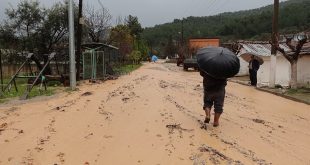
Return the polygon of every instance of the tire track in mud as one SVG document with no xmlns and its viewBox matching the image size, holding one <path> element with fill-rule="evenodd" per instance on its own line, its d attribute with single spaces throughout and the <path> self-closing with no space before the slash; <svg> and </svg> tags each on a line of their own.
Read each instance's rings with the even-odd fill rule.
<svg viewBox="0 0 310 165">
<path fill-rule="evenodd" d="M 240 162 L 242 161 L 237 160 L 237 161 L 227 156 L 215 149 L 211 147 L 206 145 L 205 143 L 204 145 L 203 145 L 197 149 L 199 150 L 199 151 L 203 153 L 208 153 L 210 157 L 209 160 L 214 164 L 219 164 L 224 160 L 227 164 L 238 165 L 242 165 L 244 164 Z"/>
<path fill-rule="evenodd" d="M 52 117 L 49 122 L 48 125 L 43 129 L 45 130 L 43 134 L 45 135 L 41 136 L 38 136 L 36 140 L 36 144 L 34 148 L 30 149 L 27 149 L 27 155 L 22 158 L 22 160 L 21 164 L 25 164 L 29 165 L 30 164 L 34 164 L 34 156 L 37 156 L 35 155 L 40 153 L 40 152 L 45 150 L 45 145 L 50 142 L 54 134 L 56 134 L 56 132 L 55 125 L 56 121 L 55 117 Z"/>
<path fill-rule="evenodd" d="M 55 117 L 51 117 L 49 120 L 48 124 L 44 127 L 43 126 L 44 130 L 42 136 L 38 135 L 35 140 L 33 147 L 34 148 L 29 148 L 25 151 L 25 155 L 21 156 L 19 164 L 34 164 L 34 157 L 39 153 L 45 149 L 45 145 L 50 141 L 52 137 L 56 132 L 55 127 L 54 128 L 55 122 L 56 122 Z M 9 123 L 4 123 L 0 125 L 0 135 L 1 137 L 1 132 L 12 131 L 16 132 L 15 136 L 13 133 L 9 139 L 9 137 L 4 141 L 8 143 L 12 141 L 11 140 L 27 135 L 27 131 L 22 130 L 24 129 L 10 128 L 17 122 L 13 122 Z M 22 109 L 18 107 L 13 107 L 11 108 L 5 112 L 9 117 L 13 114 L 17 113 L 16 111 L 20 109 Z M 10 162 L 16 158 L 14 157 L 9 157 L 7 162 Z M 63 106 L 64 107 L 68 106 L 69 102 Z M 56 107 L 55 110 L 57 110 Z"/>
<path fill-rule="evenodd" d="M 22 159 L 21 165 L 22 164 L 34 164 L 34 156 L 36 156 L 42 152 L 42 151 L 46 152 L 45 149 L 46 144 L 47 144 L 52 140 L 53 136 L 57 132 L 55 128 L 56 121 L 56 117 L 55 116 L 50 119 L 48 125 L 43 129 L 45 130 L 43 134 L 45 135 L 41 136 L 38 136 L 37 138 L 35 147 L 31 149 L 27 149 L 27 154 Z M 49 109 L 53 111 L 64 112 L 68 109 L 72 108 L 74 106 L 83 99 L 85 98 L 84 108 L 87 106 L 90 101 L 87 97 L 93 95 L 93 92 L 84 92 L 77 97 L 69 100 L 64 103 L 65 104 L 59 105 L 51 109 Z M 66 155 L 60 151 L 59 154 L 56 155 L 59 159 L 60 164 L 63 164 L 65 161 L 64 156 Z M 79 109 L 76 110 L 79 111 Z M 52 145 L 55 146 L 55 144 Z"/>
<path fill-rule="evenodd" d="M 224 144 L 228 145 L 232 148 L 236 150 L 245 157 L 251 160 L 255 163 L 261 165 L 270 165 L 273 163 L 270 163 L 263 159 L 259 158 L 255 156 L 255 152 L 251 150 L 245 149 L 247 148 L 242 147 L 236 142 L 231 142 L 227 140 L 225 140 L 222 138 L 217 137 L 217 139 L 220 139 Z"/>
<path fill-rule="evenodd" d="M 25 132 L 24 131 L 23 129 L 15 128 L 14 129 L 13 125 L 18 122 L 0 122 L 0 134 L 1 144 L 2 142 L 6 143 L 10 143 L 10 142 L 23 136 Z M 9 163 L 15 157 L 9 157 L 8 159 Z M 7 138 L 1 138 L 2 135 Z"/>
<path fill-rule="evenodd" d="M 66 108 L 69 108 L 73 106 L 83 98 L 87 98 L 85 97 L 93 95 L 93 92 L 86 91 L 88 92 L 85 92 L 79 95 L 78 97 L 67 101 L 63 104 L 55 107 L 50 110 L 54 110 L 52 111 L 56 110 L 61 112 L 65 112 Z M 85 103 L 84 104 L 84 108 L 85 108 L 90 100 L 86 99 Z"/>
<path fill-rule="evenodd" d="M 255 153 L 253 151 L 243 148 L 236 143 L 227 142 L 211 131 L 210 136 L 214 137 L 224 144 L 228 145 L 246 158 L 250 160 L 254 163 L 263 165 L 268 164 L 265 160 L 255 157 Z M 176 106 L 178 110 L 187 116 L 192 118 L 193 120 L 197 121 L 201 128 L 207 130 L 207 125 L 200 120 L 202 116 L 198 114 L 188 110 L 187 108 L 175 101 L 173 97 L 169 95 L 164 97 L 164 101 L 167 101 Z M 209 160 L 215 164 L 218 162 L 223 162 L 223 160 L 229 164 L 244 164 L 238 160 L 234 160 L 219 152 L 209 147 L 207 149 L 207 153 L 211 155 Z M 124 93 L 129 93 L 134 89 L 134 85 L 139 83 L 147 78 L 146 76 L 135 79 L 135 80 L 131 82 L 137 82 L 135 83 L 131 83 L 124 85 L 113 91 L 109 95 L 107 101 L 114 97 L 124 96 Z M 171 126 L 178 126 L 178 124 L 168 125 L 169 135 L 169 142 L 165 146 L 169 156 L 176 149 L 174 143 L 174 138 L 182 138 L 182 129 L 171 129 Z M 226 99 L 227 97 L 228 102 L 232 103 L 236 106 L 241 107 L 239 108 L 243 110 L 252 108 L 245 103 L 244 104 L 245 99 L 240 98 L 232 94 L 227 93 Z M 172 90 L 177 89 L 177 90 L 182 89 L 186 87 L 177 82 L 168 82 L 164 80 L 158 80 L 159 89 L 167 90 L 168 89 Z M 203 86 L 197 85 L 192 87 L 195 92 L 196 90 L 198 94 L 203 93 Z M 199 157 L 192 160 L 199 164 L 204 164 L 204 161 L 199 159 Z M 125 100 L 122 100 L 125 104 L 130 98 L 125 97 Z M 178 134 L 177 137 L 174 137 L 175 131 L 173 130 L 178 130 Z M 199 151 L 202 152 L 201 149 L 207 145 L 198 148 Z"/>
<path fill-rule="evenodd" d="M 110 101 L 110 100 L 119 96 L 122 96 L 121 101 L 125 103 L 130 102 L 128 101 L 135 99 L 133 98 L 138 98 L 141 96 L 137 96 L 135 92 L 133 91 L 135 87 L 135 85 L 139 85 L 143 82 L 147 80 L 149 76 L 148 75 L 144 75 L 144 76 L 139 77 L 133 80 L 129 83 L 121 86 L 109 93 L 105 101 L 104 102 L 106 103 Z"/>
<path fill-rule="evenodd" d="M 240 115 L 236 116 L 241 119 L 245 119 L 245 121 L 250 124 L 245 125 L 241 125 L 241 124 L 232 120 L 227 116 L 223 117 L 223 119 L 235 124 L 236 125 L 240 126 L 242 130 L 243 129 L 246 128 L 254 132 L 258 132 L 261 134 L 257 137 L 259 138 L 265 143 L 269 144 L 271 146 L 288 154 L 297 159 L 299 159 L 297 155 L 294 153 L 289 152 L 291 151 L 284 150 L 283 146 L 286 142 L 285 138 L 286 131 L 287 131 L 282 124 L 272 122 L 261 119 L 261 117 L 258 117 L 258 112 L 253 111 L 249 111 L 246 109 L 254 109 L 254 106 L 250 106 L 246 105 L 247 104 L 241 101 L 243 100 L 246 102 L 252 103 L 251 101 L 247 100 L 244 98 L 238 98 L 237 96 L 229 95 L 229 97 L 234 98 L 235 102 L 233 103 L 236 105 L 240 104 L 241 108 L 237 107 L 239 111 L 244 110 L 248 114 L 252 114 L 253 117 L 245 117 Z M 247 153 L 248 157 L 250 157 L 252 151 L 247 151 L 243 148 L 241 152 L 243 153 Z M 259 161 L 263 162 L 258 164 L 271 164 L 264 161 L 265 160 L 261 161 L 254 157 L 251 158 L 255 161 Z M 241 147 L 237 147 L 238 150 Z M 286 144 L 289 145 L 294 145 L 292 144 Z M 256 127 L 258 126 L 256 125 L 262 125 L 260 126 Z M 252 124 L 250 123 L 254 123 L 254 125 Z M 276 121 L 278 120 L 273 120 Z M 286 121 L 281 121 L 284 122 Z"/>
<path fill-rule="evenodd" d="M 255 111 L 253 111 L 251 110 L 255 110 L 255 107 L 251 105 L 247 104 L 247 102 L 252 102 L 250 101 L 246 98 L 241 98 L 237 96 L 232 93 L 228 92 L 226 92 L 225 97 L 225 105 L 226 103 L 234 106 L 235 108 L 236 106 L 236 110 L 241 112 L 242 111 L 247 111 L 245 112 L 252 114 L 252 115 L 256 115 L 259 113 Z M 250 109 L 251 111 L 249 111 Z"/>
<path fill-rule="evenodd" d="M 164 80 L 160 80 L 159 83 L 159 87 L 164 89 L 170 87 L 174 88 L 175 89 L 182 89 L 186 88 L 182 85 L 176 82 L 171 83 Z"/>
<path fill-rule="evenodd" d="M 168 153 L 168 156 L 172 156 L 170 155 L 176 150 L 175 143 L 180 143 L 177 141 L 184 138 L 184 133 L 188 133 L 191 140 L 194 136 L 193 131 L 195 130 L 193 129 L 187 129 L 182 127 L 181 124 L 169 124 L 165 126 L 168 130 L 169 141 L 165 146 L 165 151 L 169 152 Z M 192 147 L 194 142 L 192 140 L 189 145 Z"/>
<path fill-rule="evenodd" d="M 179 82 L 171 81 L 159 80 L 158 85 L 160 88 L 156 90 L 160 91 L 160 89 L 176 91 L 181 91 L 182 89 L 182 92 L 187 94 L 201 97 L 203 93 L 203 89 L 201 85 L 200 84 L 196 85 L 192 85 L 187 83 L 186 81 L 184 82 Z"/>
<path fill-rule="evenodd" d="M 196 116 L 200 116 L 201 118 L 201 115 L 195 114 L 191 111 L 187 109 L 183 106 L 174 100 L 172 96 L 168 95 L 165 98 L 164 96 L 164 101 L 167 101 L 171 103 L 176 106 L 176 108 L 187 116 L 190 117 L 195 120 L 199 122 L 197 123 L 200 124 L 201 128 L 207 130 L 207 128 L 205 124 L 204 125 L 203 121 L 200 120 L 199 117 Z"/>
<path fill-rule="evenodd" d="M 218 136 L 211 129 L 211 132 L 208 132 L 207 125 L 196 116 L 201 116 L 196 114 L 195 114 L 174 100 L 172 96 L 169 95 L 165 97 L 165 100 L 176 106 L 177 109 L 187 116 L 193 119 L 198 122 L 199 125 L 200 123 L 200 128 L 206 130 L 209 134 L 211 137 L 215 137 L 218 140 L 226 145 L 228 145 L 244 157 L 250 160 L 254 163 L 261 165 L 267 165 L 271 164 L 266 161 L 266 160 L 256 157 L 254 152 L 245 148 L 242 147 L 235 142 L 229 142 Z M 200 150 L 200 152 L 205 151 L 209 153 L 211 157 L 210 161 L 216 164 L 218 164 L 219 161 L 224 159 L 228 164 L 244 164 L 241 162 L 228 157 L 214 149 L 209 146 L 206 147 L 206 145 L 202 145 L 198 150 Z"/>
</svg>

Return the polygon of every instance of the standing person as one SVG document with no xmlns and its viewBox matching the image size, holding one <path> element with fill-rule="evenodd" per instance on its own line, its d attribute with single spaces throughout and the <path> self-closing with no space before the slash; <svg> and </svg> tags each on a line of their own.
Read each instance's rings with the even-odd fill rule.
<svg viewBox="0 0 310 165">
<path fill-rule="evenodd" d="M 253 57 L 255 56 L 253 55 L 252 54 L 251 59 L 249 62 L 249 71 L 251 84 L 252 86 L 256 86 L 257 84 L 257 72 L 260 66 L 259 61 Z"/>
<path fill-rule="evenodd" d="M 208 123 L 210 122 L 211 114 L 211 109 L 214 104 L 214 113 L 215 111 L 213 126 L 215 127 L 219 126 L 219 119 L 222 113 L 223 113 L 223 109 L 225 94 L 225 88 L 227 84 L 227 79 L 217 79 L 212 77 L 203 71 L 200 71 L 200 75 L 203 77 L 204 97 L 204 101 L 203 110 L 205 111 L 206 117 L 204 123 Z"/>
</svg>

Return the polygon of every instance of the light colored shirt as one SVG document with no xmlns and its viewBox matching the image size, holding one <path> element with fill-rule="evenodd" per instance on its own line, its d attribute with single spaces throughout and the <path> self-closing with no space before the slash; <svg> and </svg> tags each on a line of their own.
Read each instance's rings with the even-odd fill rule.
<svg viewBox="0 0 310 165">
<path fill-rule="evenodd" d="M 249 63 L 249 67 L 248 65 L 249 69 L 253 69 L 252 65 L 252 61 L 253 61 L 252 59 Z"/>
</svg>

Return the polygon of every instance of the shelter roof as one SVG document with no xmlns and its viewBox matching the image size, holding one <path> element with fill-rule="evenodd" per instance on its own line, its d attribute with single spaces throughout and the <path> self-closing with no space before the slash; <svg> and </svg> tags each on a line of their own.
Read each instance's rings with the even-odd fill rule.
<svg viewBox="0 0 310 165">
<path fill-rule="evenodd" d="M 106 48 L 119 50 L 117 49 L 120 49 L 111 45 L 100 43 L 86 43 L 81 45 L 83 49 L 99 49 Z"/>
<path fill-rule="evenodd" d="M 261 56 L 271 56 L 271 44 L 267 42 L 261 41 L 241 41 L 239 42 L 238 42 L 245 50 L 248 53 Z M 304 45 L 301 51 L 300 55 L 310 55 L 310 44 L 309 42 L 305 44 Z M 290 48 L 285 44 L 287 43 L 281 42 L 279 45 L 280 47 L 284 49 L 285 52 L 290 53 L 292 52 Z"/>
</svg>

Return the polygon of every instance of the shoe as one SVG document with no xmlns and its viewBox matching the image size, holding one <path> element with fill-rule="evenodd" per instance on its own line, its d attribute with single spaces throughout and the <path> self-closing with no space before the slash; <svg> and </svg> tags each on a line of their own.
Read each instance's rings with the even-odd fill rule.
<svg viewBox="0 0 310 165">
<path fill-rule="evenodd" d="M 218 127 L 219 125 L 219 119 L 221 115 L 221 113 L 215 113 L 214 118 L 214 119 L 213 127 Z"/>
</svg>

